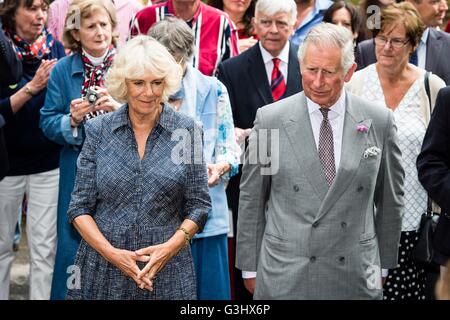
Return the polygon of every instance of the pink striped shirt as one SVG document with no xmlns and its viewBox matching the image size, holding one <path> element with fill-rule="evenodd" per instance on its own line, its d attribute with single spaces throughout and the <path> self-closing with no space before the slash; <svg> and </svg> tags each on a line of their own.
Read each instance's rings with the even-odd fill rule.
<svg viewBox="0 0 450 320">
<path fill-rule="evenodd" d="M 198 0 L 200 4 L 198 9 L 192 20 L 188 22 L 194 32 L 196 52 L 193 59 L 193 66 L 201 71 L 204 75 L 214 75 L 220 62 L 228 58 L 235 56 L 239 53 L 237 43 L 237 31 L 226 13 L 205 4 Z M 130 31 L 130 38 L 140 34 L 146 34 L 152 25 L 168 16 L 175 15 L 173 7 L 172 0 L 168 0 L 167 2 L 158 4 L 145 8 L 137 13 L 132 23 Z"/>
</svg>

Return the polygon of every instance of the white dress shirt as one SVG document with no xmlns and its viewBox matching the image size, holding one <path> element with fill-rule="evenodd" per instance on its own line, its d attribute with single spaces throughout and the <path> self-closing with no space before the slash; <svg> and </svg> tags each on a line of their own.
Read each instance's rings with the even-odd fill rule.
<svg viewBox="0 0 450 320">
<path fill-rule="evenodd" d="M 418 65 L 419 68 L 425 69 L 426 60 L 426 56 L 427 42 L 429 34 L 429 28 L 427 28 L 424 32 L 421 38 L 419 45 L 417 49 Z"/>
<path fill-rule="evenodd" d="M 288 72 L 289 52 L 290 45 L 288 40 L 280 53 L 277 57 L 273 57 L 266 49 L 265 50 L 259 41 L 258 45 L 259 44 L 263 60 L 265 67 L 269 85 L 271 84 L 271 79 L 272 73 L 274 66 L 272 59 L 276 58 L 280 59 L 279 69 L 285 79 L 285 83 L 287 83 Z"/>
<path fill-rule="evenodd" d="M 346 95 L 343 89 L 341 95 L 338 101 L 334 105 L 330 107 L 328 114 L 328 118 L 332 129 L 333 135 L 334 154 L 336 173 L 340 165 L 343 130 L 344 121 L 345 115 L 345 99 Z M 320 130 L 321 124 L 323 120 L 323 116 L 319 109 L 321 107 L 308 98 L 306 98 L 313 133 L 316 146 L 318 150 L 319 142 Z"/>
</svg>

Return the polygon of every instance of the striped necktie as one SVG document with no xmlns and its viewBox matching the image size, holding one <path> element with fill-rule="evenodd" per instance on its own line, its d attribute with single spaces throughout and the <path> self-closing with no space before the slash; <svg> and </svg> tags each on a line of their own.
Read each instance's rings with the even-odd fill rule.
<svg viewBox="0 0 450 320">
<path fill-rule="evenodd" d="M 274 65 L 271 77 L 271 86 L 272 96 L 274 101 L 278 101 L 281 97 L 282 98 L 285 93 L 286 89 L 286 85 L 284 77 L 279 68 L 280 59 L 276 58 L 272 59 Z"/>
</svg>

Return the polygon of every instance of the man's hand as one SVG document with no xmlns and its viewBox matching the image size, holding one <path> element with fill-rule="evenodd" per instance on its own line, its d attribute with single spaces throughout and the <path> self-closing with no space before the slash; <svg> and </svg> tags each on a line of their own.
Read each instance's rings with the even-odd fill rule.
<svg viewBox="0 0 450 320">
<path fill-rule="evenodd" d="M 253 296 L 254 292 L 256 283 L 256 278 L 250 278 L 246 279 L 244 279 L 243 278 L 245 287 Z"/>
</svg>

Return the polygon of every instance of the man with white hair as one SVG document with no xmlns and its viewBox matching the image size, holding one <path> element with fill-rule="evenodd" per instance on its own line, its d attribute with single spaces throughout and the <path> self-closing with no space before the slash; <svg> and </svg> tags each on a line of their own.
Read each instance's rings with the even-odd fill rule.
<svg viewBox="0 0 450 320">
<path fill-rule="evenodd" d="M 288 38 L 293 34 L 297 13 L 297 9 L 294 0 L 258 0 L 255 9 L 255 16 L 252 21 L 256 33 L 259 39 L 258 43 L 240 55 L 224 62 L 219 67 L 218 78 L 228 89 L 238 141 L 242 144 L 249 133 L 254 121 L 257 109 L 263 106 L 292 95 L 301 91 L 301 79 L 298 61 L 296 55 L 298 47 L 291 45 Z M 227 191 L 228 202 L 233 214 L 233 226 L 236 231 L 237 214 L 239 194 L 240 173 L 230 179 Z M 235 298 L 239 300 L 251 298 L 243 285 L 240 271 L 235 269 L 234 278 L 234 288 Z M 229 261 L 234 261 L 233 256 Z M 234 255 L 234 248 L 231 254 Z"/>
<path fill-rule="evenodd" d="M 400 235 L 404 172 L 400 162 L 401 158 L 392 112 L 359 98 L 344 90 L 344 83 L 349 81 L 355 69 L 351 32 L 344 28 L 326 23 L 321 23 L 311 29 L 299 51 L 299 57 L 304 91 L 258 110 L 247 149 L 240 187 L 236 266 L 241 270 L 257 271 L 256 279 L 244 280 L 255 283 L 254 299 L 382 299 L 381 268 L 395 268 Z"/>
</svg>

